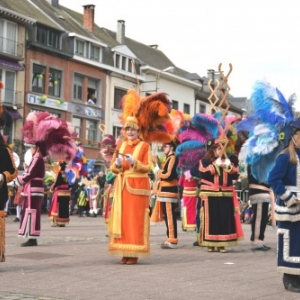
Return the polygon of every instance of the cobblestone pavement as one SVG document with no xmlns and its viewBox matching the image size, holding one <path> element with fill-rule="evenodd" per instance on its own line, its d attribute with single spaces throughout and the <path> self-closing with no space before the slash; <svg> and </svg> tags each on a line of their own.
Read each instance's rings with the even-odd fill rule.
<svg viewBox="0 0 300 300">
<path fill-rule="evenodd" d="M 285 291 L 282 282 L 282 276 L 276 272 L 276 232 L 272 227 L 267 226 L 265 243 L 273 249 L 267 252 L 257 252 L 251 251 L 249 242 L 250 234 L 250 225 L 244 223 L 245 240 L 240 242 L 237 246 L 228 248 L 228 253 L 208 253 L 205 248 L 192 246 L 195 239 L 195 232 L 181 232 L 179 220 L 179 248 L 170 250 L 160 249 L 160 244 L 164 241 L 166 228 L 164 224 L 150 226 L 151 254 L 149 258 L 140 259 L 138 264 L 131 266 L 119 264 L 120 258 L 109 256 L 107 252 L 107 231 L 102 217 L 92 218 L 80 218 L 72 215 L 70 223 L 66 228 L 51 227 L 46 215 L 42 215 L 42 234 L 37 247 L 19 247 L 24 240 L 17 237 L 18 224 L 13 222 L 14 216 L 9 216 L 6 220 L 6 262 L 0 264 L 0 299 L 59 299 L 63 300 L 72 299 L 111 299 L 140 300 L 153 299 L 157 300 L 174 299 L 221 299 L 225 300 L 244 299 L 288 300 L 300 299 L 300 295 Z"/>
</svg>

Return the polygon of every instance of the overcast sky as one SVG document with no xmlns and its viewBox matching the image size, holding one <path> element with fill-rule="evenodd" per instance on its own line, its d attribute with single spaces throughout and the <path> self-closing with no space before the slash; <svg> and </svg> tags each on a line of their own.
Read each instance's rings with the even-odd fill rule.
<svg viewBox="0 0 300 300">
<path fill-rule="evenodd" d="M 228 80 L 231 87 L 231 94 L 236 97 L 249 96 L 254 82 L 259 79 L 266 78 L 273 86 L 277 86 L 286 97 L 295 92 L 298 96 L 297 108 L 300 107 L 300 29 L 299 0 L 190 0 L 148 0 L 59 0 L 60 4 L 82 13 L 84 4 L 95 4 L 95 22 L 100 26 L 116 31 L 117 25 L 117 20 L 125 20 L 125 32 L 126 36 L 148 45 L 158 44 L 160 50 L 164 52 L 176 66 L 204 77 L 209 69 L 218 69 L 218 64 L 222 63 L 222 68 L 227 74 L 229 62 L 234 68 Z"/>
</svg>

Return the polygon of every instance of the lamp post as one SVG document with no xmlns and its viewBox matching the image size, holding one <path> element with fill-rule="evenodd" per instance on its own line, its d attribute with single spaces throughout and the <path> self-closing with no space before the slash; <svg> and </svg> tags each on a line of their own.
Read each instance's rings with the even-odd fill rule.
<svg viewBox="0 0 300 300">
<path fill-rule="evenodd" d="M 159 88 L 158 85 L 158 81 L 159 83 L 161 73 L 169 72 L 174 70 L 175 68 L 174 66 L 170 66 L 162 70 L 158 73 L 157 72 L 156 79 L 156 92 L 157 92 Z"/>
<path fill-rule="evenodd" d="M 158 82 L 160 78 L 160 75 L 163 73 L 172 71 L 176 68 L 174 66 L 170 66 L 156 73 L 156 80 L 148 81 L 143 82 L 143 84 L 148 83 L 154 83 L 155 81 L 155 89 L 151 90 L 141 91 L 142 92 L 157 92 L 158 90 Z"/>
</svg>

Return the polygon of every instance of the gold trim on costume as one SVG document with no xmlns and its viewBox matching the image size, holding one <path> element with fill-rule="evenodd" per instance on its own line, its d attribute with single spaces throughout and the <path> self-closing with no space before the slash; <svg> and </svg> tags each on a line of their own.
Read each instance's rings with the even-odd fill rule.
<svg viewBox="0 0 300 300">
<path fill-rule="evenodd" d="M 116 243 L 114 238 L 110 236 L 109 239 L 109 254 L 114 256 L 133 257 L 146 257 L 150 256 L 150 241 L 149 236 L 150 232 L 149 211 L 148 207 L 146 210 L 145 208 L 144 221 L 143 241 L 143 245 L 129 244 Z"/>
<path fill-rule="evenodd" d="M 5 260 L 5 244 L 6 240 L 5 233 L 5 227 L 6 217 L 5 219 L 6 214 L 5 211 L 0 211 L 0 262 L 4 262 Z"/>
</svg>

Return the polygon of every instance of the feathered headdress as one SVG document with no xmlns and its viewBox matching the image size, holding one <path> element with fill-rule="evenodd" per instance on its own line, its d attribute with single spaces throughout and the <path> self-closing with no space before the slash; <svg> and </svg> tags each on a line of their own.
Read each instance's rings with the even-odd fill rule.
<svg viewBox="0 0 300 300">
<path fill-rule="evenodd" d="M 116 148 L 116 140 L 114 136 L 110 134 L 105 134 L 102 140 L 101 144 L 101 148 L 100 153 L 103 157 L 106 163 L 107 168 L 108 167 L 110 163 Z"/>
<path fill-rule="evenodd" d="M 206 150 L 205 146 L 207 142 L 212 139 L 217 139 L 219 135 L 219 123 L 217 119 L 213 115 L 207 114 L 196 114 L 192 119 L 189 125 L 190 126 L 184 125 L 179 129 L 179 133 L 178 137 L 181 144 L 177 147 L 176 151 L 176 155 L 179 159 L 178 167 L 182 168 L 183 170 L 187 170 L 192 168 L 197 165 L 199 161 L 204 155 Z"/>
<path fill-rule="evenodd" d="M 294 119 L 294 111 L 293 106 L 296 100 L 295 93 L 287 101 L 278 89 L 273 87 L 265 81 L 257 81 L 254 85 L 252 93 L 248 101 L 248 115 L 246 119 L 236 124 L 237 132 L 244 131 L 249 131 L 249 137 L 243 145 L 239 155 L 239 160 L 251 165 L 251 170 L 254 177 L 261 182 L 267 183 L 268 175 L 274 164 L 277 156 L 284 148 L 290 139 L 293 131 L 290 124 Z"/>
<path fill-rule="evenodd" d="M 157 142 L 162 143 L 167 142 L 173 139 L 172 133 L 170 133 L 166 127 L 167 122 L 170 120 L 171 103 L 166 93 L 156 93 L 141 99 L 135 90 L 129 90 L 126 95 L 122 99 L 122 107 L 123 113 L 120 117 L 120 120 L 124 128 L 129 127 L 139 128 L 141 138 L 147 142 Z"/>
<path fill-rule="evenodd" d="M 28 115 L 22 129 L 22 133 L 24 138 L 25 145 L 33 147 L 37 145 L 38 142 L 45 144 L 46 150 L 55 160 L 63 160 L 68 161 L 72 160 L 75 155 L 76 151 L 72 139 L 76 137 L 76 133 L 71 131 L 72 126 L 71 126 L 63 119 L 51 115 L 47 112 L 32 112 L 28 114 Z"/>
</svg>

